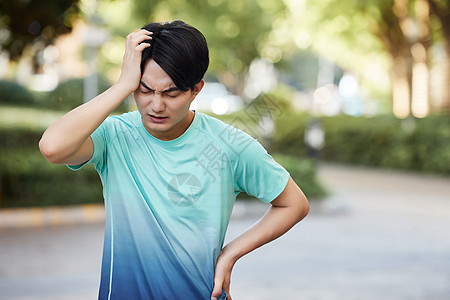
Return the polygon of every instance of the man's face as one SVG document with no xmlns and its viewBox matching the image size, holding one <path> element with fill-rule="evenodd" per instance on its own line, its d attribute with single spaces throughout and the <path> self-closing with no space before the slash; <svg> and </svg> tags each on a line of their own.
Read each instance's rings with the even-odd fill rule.
<svg viewBox="0 0 450 300">
<path fill-rule="evenodd" d="M 203 80 L 196 85 L 193 90 L 189 90 L 185 92 L 178 89 L 168 74 L 152 59 L 148 59 L 145 64 L 139 88 L 134 93 L 134 97 L 136 101 L 137 107 L 142 117 L 142 121 L 147 131 L 158 139 L 165 140 L 172 140 L 183 134 L 190 124 L 194 115 L 189 109 L 191 103 L 200 91 L 204 84 Z"/>
</svg>

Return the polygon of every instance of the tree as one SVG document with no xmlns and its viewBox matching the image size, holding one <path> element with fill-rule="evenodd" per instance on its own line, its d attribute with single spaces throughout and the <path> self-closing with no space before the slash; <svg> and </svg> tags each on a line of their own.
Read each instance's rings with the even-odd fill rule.
<svg viewBox="0 0 450 300">
<path fill-rule="evenodd" d="M 0 27 L 2 28 L 0 38 L 0 47 L 9 53 L 10 59 L 15 60 L 19 58 L 27 46 L 34 45 L 40 50 L 53 43 L 58 36 L 65 33 L 70 32 L 74 20 L 77 16 L 79 11 L 79 0 L 67 0 L 63 1 L 57 0 L 48 0 L 44 2 L 39 0 L 31 0 L 27 1 L 0 1 Z"/>
<path fill-rule="evenodd" d="M 107 28 L 111 30 L 113 37 L 105 47 L 120 48 L 119 43 L 124 44 L 124 36 L 129 32 L 149 22 L 168 21 L 178 19 L 182 20 L 198 28 L 206 37 L 210 50 L 210 67 L 208 73 L 211 77 L 216 77 L 235 92 L 240 94 L 245 82 L 245 76 L 250 65 L 253 60 L 264 55 L 264 47 L 279 13 L 284 11 L 285 7 L 282 1 L 262 0 L 207 0 L 168 0 L 164 1 L 154 0 L 150 2 L 146 0 L 118 0 L 114 1 L 100 0 L 98 4 L 98 13 L 104 21 Z M 112 65 L 113 57 L 105 64 L 117 70 L 121 61 L 117 58 Z"/>
<path fill-rule="evenodd" d="M 447 1 L 431 0 L 427 0 L 430 7 L 430 13 L 431 17 L 436 16 L 441 24 L 440 28 L 443 34 L 445 51 L 445 56 L 442 62 L 442 96 L 443 108 L 447 113 L 450 112 L 450 3 Z"/>
<path fill-rule="evenodd" d="M 316 51 L 326 56 L 331 57 L 345 68 L 355 71 L 364 77 L 366 72 L 362 70 L 375 56 L 371 54 L 375 51 L 380 55 L 388 58 L 391 72 L 392 94 L 394 113 L 401 118 L 409 115 L 412 109 L 413 114 L 420 117 L 424 116 L 428 113 L 430 87 L 428 85 L 431 64 L 430 50 L 440 39 L 431 23 L 432 15 L 436 14 L 440 15 L 444 35 L 446 35 L 444 27 L 448 28 L 448 22 L 449 6 L 448 1 L 436 0 L 368 0 L 363 1 L 355 0 L 341 1 L 331 0 L 307 1 L 304 9 L 305 13 L 295 18 L 295 22 L 300 19 L 299 31 L 306 29 L 313 33 L 313 46 Z M 448 78 L 447 83 L 443 85 L 448 95 Z M 373 38 L 378 39 L 378 44 L 373 42 Z M 367 32 L 373 37 L 368 39 Z M 292 7 L 295 1 L 290 1 Z"/>
</svg>

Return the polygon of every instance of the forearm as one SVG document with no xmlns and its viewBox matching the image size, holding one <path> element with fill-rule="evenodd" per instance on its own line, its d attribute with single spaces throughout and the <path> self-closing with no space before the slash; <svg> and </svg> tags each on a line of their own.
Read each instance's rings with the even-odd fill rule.
<svg viewBox="0 0 450 300">
<path fill-rule="evenodd" d="M 270 242 L 284 234 L 307 215 L 309 211 L 309 203 L 303 192 L 291 178 L 289 178 L 287 185 L 281 194 L 271 202 L 272 206 L 264 216 L 259 221 L 240 236 L 231 242 L 224 248 L 222 252 L 233 264 L 240 258 L 246 254 L 265 244 Z"/>
<path fill-rule="evenodd" d="M 285 233 L 306 216 L 309 211 L 309 204 L 303 193 L 291 178 L 289 178 L 288 184 L 282 193 L 276 199 L 271 202 L 272 206 L 262 218 L 254 225 L 245 232 L 223 248 L 218 258 L 216 266 L 214 281 L 214 288 L 210 299 L 217 299 L 220 295 L 223 288 L 230 298 L 229 294 L 231 273 L 235 263 L 238 259 L 261 246 L 272 241 Z"/>
<path fill-rule="evenodd" d="M 120 84 L 116 84 L 90 101 L 74 109 L 66 114 L 50 126 L 44 133 L 39 144 L 41 151 L 47 159 L 55 163 L 64 163 L 65 159 L 77 151 L 95 130 L 118 105 L 131 93 L 130 89 Z"/>
<path fill-rule="evenodd" d="M 222 254 L 227 256 L 234 263 L 241 257 L 265 244 L 266 244 L 280 237 L 307 215 L 309 208 L 309 206 L 306 201 L 305 204 L 297 208 L 272 206 L 263 217 L 254 225 L 234 240 L 224 247 Z"/>
</svg>

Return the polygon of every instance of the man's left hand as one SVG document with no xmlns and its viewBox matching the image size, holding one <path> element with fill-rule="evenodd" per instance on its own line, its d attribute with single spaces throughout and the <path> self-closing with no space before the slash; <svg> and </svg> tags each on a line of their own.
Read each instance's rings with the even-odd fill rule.
<svg viewBox="0 0 450 300">
<path fill-rule="evenodd" d="M 230 289 L 231 274 L 234 266 L 235 262 L 234 260 L 229 258 L 229 257 L 226 253 L 226 247 L 221 252 L 219 256 L 216 264 L 214 280 L 214 286 L 213 291 L 211 296 L 211 300 L 217 300 L 220 296 L 222 294 L 222 290 L 226 292 L 227 296 L 227 300 L 231 300 Z"/>
</svg>

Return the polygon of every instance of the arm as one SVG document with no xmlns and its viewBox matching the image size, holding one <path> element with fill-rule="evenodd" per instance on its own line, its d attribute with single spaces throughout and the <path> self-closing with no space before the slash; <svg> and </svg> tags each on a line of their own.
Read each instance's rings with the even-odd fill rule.
<svg viewBox="0 0 450 300">
<path fill-rule="evenodd" d="M 137 30 L 127 36 L 125 52 L 121 75 L 117 83 L 107 90 L 90 101 L 74 109 L 66 114 L 50 126 L 44 133 L 39 143 L 40 152 L 52 163 L 57 164 L 65 164 L 74 165 L 83 163 L 87 161 L 92 157 L 94 149 L 90 136 L 100 125 L 113 110 L 119 106 L 122 101 L 138 88 L 141 75 L 140 66 L 142 51 L 150 45 L 142 42 L 151 38 L 149 32 L 145 30 Z"/>
<path fill-rule="evenodd" d="M 288 184 L 282 193 L 276 199 L 271 202 L 272 206 L 263 217 L 254 225 L 241 235 L 224 247 L 219 256 L 215 270 L 214 287 L 211 299 L 217 299 L 220 295 L 223 288 L 231 299 L 229 293 L 232 268 L 239 258 L 265 244 L 270 242 L 284 234 L 307 215 L 309 211 L 309 203 L 301 190 L 293 180 L 289 178 Z"/>
</svg>

